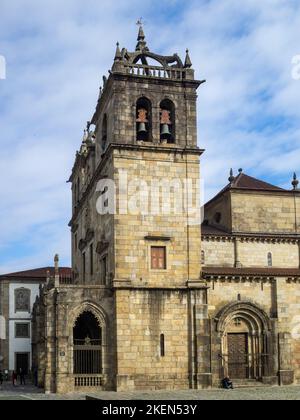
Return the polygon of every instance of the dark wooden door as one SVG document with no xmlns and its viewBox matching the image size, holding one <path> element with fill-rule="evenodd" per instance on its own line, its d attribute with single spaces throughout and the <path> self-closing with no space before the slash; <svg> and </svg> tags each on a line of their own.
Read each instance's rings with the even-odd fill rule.
<svg viewBox="0 0 300 420">
<path fill-rule="evenodd" d="M 248 334 L 233 333 L 235 334 L 228 334 L 228 364 L 229 374 L 230 378 L 237 379 L 246 379 L 248 374 Z"/>
<path fill-rule="evenodd" d="M 17 353 L 16 356 L 16 370 L 17 374 L 19 374 L 21 368 L 25 375 L 28 375 L 29 371 L 29 354 L 27 353 Z"/>
</svg>

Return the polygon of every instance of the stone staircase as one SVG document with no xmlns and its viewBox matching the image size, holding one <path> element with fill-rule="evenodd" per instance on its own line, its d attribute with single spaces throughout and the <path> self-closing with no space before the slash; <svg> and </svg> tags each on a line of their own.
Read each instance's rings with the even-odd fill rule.
<svg viewBox="0 0 300 420">
<path fill-rule="evenodd" d="M 255 388 L 267 386 L 260 382 L 254 379 L 236 379 L 234 380 L 233 381 L 232 379 L 234 388 L 238 389 L 243 388 Z"/>
</svg>

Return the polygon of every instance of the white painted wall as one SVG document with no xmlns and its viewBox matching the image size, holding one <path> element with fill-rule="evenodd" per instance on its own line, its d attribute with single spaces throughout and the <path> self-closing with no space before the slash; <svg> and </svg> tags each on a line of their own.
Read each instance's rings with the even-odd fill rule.
<svg viewBox="0 0 300 420">
<path fill-rule="evenodd" d="M 10 348 L 9 355 L 9 370 L 14 370 L 16 369 L 15 362 L 15 353 L 30 353 L 30 366 L 31 364 L 31 326 L 30 329 L 30 338 L 26 339 L 22 338 L 15 338 L 15 325 L 16 321 L 9 321 L 9 350 Z M 27 321 L 23 321 L 21 322 L 25 322 Z"/>
<path fill-rule="evenodd" d="M 23 283 L 11 283 L 9 286 L 9 318 L 12 319 L 30 319 L 31 317 L 31 313 L 25 312 L 20 312 L 16 313 L 15 310 L 15 290 L 21 288 L 30 289 L 31 293 L 30 305 L 31 309 L 30 312 L 32 311 L 33 305 L 36 299 L 36 298 L 39 294 L 39 285 L 35 283 L 36 284 L 29 283 L 25 283 L 21 282 Z"/>
<path fill-rule="evenodd" d="M 5 318 L 2 316 L 0 316 L 0 340 L 5 340 L 6 338 L 6 325 Z"/>
<path fill-rule="evenodd" d="M 16 370 L 15 361 L 15 353 L 30 353 L 30 365 L 31 363 L 31 339 L 32 329 L 30 324 L 30 338 L 26 339 L 22 338 L 15 338 L 15 323 L 18 322 L 24 323 L 29 321 L 31 325 L 31 314 L 34 302 L 39 294 L 39 284 L 33 283 L 11 283 L 9 286 L 9 370 Z M 23 288 L 31 290 L 30 303 L 30 312 L 15 312 L 15 289 Z"/>
</svg>

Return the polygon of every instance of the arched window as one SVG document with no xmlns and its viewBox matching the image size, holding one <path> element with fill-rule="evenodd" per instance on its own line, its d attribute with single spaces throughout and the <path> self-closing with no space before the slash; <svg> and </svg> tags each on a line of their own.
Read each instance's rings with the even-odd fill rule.
<svg viewBox="0 0 300 420">
<path fill-rule="evenodd" d="M 143 97 L 143 98 L 138 99 L 136 107 L 136 135 L 137 141 L 152 141 L 152 107 L 151 103 L 147 98 Z"/>
<path fill-rule="evenodd" d="M 108 127 L 108 121 L 107 114 L 105 114 L 103 118 L 102 127 L 102 131 L 101 146 L 104 153 L 105 150 L 107 145 Z"/>
<path fill-rule="evenodd" d="M 167 99 L 166 99 L 161 102 L 160 107 L 160 139 L 162 142 L 173 143 L 175 142 L 175 106 L 173 102 Z"/>
<path fill-rule="evenodd" d="M 160 336 L 160 351 L 161 357 L 165 357 L 165 336 L 166 335 L 162 334 Z"/>
<path fill-rule="evenodd" d="M 95 316 L 90 312 L 85 312 L 80 315 L 76 321 L 73 331 L 74 349 L 74 374 L 81 375 L 101 374 L 103 369 L 102 362 L 102 330 Z"/>
<path fill-rule="evenodd" d="M 270 251 L 268 254 L 268 267 L 272 267 L 273 265 L 273 259 L 272 254 Z"/>
</svg>

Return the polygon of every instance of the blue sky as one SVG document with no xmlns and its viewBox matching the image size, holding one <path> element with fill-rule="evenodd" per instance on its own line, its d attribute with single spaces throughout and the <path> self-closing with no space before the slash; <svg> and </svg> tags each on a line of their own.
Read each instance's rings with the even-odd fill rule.
<svg viewBox="0 0 300 420">
<path fill-rule="evenodd" d="M 82 135 L 82 130 L 94 111 L 102 78 L 111 66 L 117 41 L 130 50 L 135 47 L 137 31 L 136 20 L 142 15 L 147 23 L 145 27 L 148 44 L 153 51 L 168 55 L 177 52 L 183 57 L 188 46 L 197 76 L 208 81 L 199 91 L 198 112 L 198 145 L 206 149 L 202 162 L 202 177 L 205 183 L 205 199 L 209 198 L 227 183 L 229 168 L 242 168 L 249 174 L 290 189 L 293 170 L 300 172 L 300 81 L 292 78 L 292 57 L 299 54 L 300 4 L 298 0 L 168 0 L 120 1 L 96 0 L 0 0 L 0 55 L 5 56 L 7 63 L 7 80 L 0 80 L 0 172 L 1 194 L 0 217 L 0 273 L 2 273 L 52 264 L 53 255 L 59 252 L 62 265 L 70 264 L 70 234 L 67 226 L 71 212 L 70 186 L 66 184 Z"/>
</svg>

